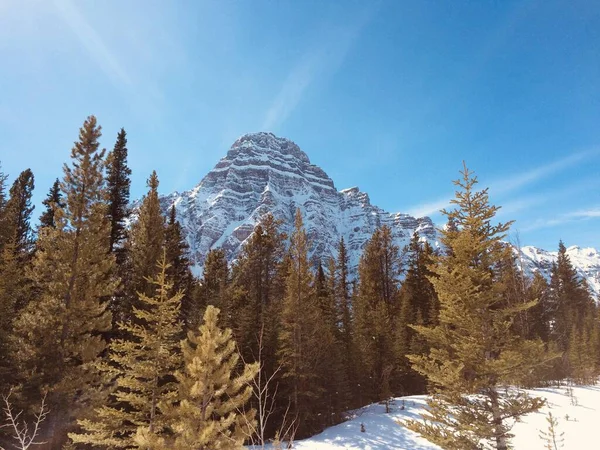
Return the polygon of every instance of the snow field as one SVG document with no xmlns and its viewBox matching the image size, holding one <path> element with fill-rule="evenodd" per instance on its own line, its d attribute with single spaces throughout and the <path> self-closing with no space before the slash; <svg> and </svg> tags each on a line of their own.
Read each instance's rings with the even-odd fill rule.
<svg viewBox="0 0 600 450">
<path fill-rule="evenodd" d="M 293 448 L 301 450 L 440 450 L 438 446 L 434 445 L 397 423 L 409 419 L 418 419 L 425 405 L 425 396 L 410 396 L 395 399 L 390 413 L 386 414 L 384 405 L 373 404 L 356 411 L 350 420 L 332 427 L 313 437 L 295 442 Z M 545 442 L 540 438 L 540 432 L 548 430 L 548 411 L 558 420 L 557 431 L 559 435 L 563 433 L 564 445 L 558 449 L 567 450 L 600 450 L 600 385 L 573 386 L 571 396 L 567 387 L 542 388 L 529 391 L 531 395 L 539 396 L 547 400 L 546 406 L 538 412 L 524 416 L 514 426 L 512 431 L 515 436 L 512 442 L 516 450 L 546 450 Z M 361 424 L 364 424 L 365 432 L 361 432 Z"/>
</svg>

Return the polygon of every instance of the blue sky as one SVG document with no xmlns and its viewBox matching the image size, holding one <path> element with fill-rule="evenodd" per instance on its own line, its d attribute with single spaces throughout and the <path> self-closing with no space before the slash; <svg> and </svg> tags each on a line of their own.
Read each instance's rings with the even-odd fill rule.
<svg viewBox="0 0 600 450">
<path fill-rule="evenodd" d="M 103 127 L 102 145 L 110 149 L 121 125 L 128 131 L 134 198 L 143 194 L 148 173 L 157 168 L 163 193 L 192 188 L 219 160 L 239 134 L 263 130 L 291 138 L 332 177 L 338 189 L 358 185 L 383 209 L 442 218 L 436 211 L 453 195 L 453 184 L 464 159 L 489 189 L 493 202 L 503 206 L 500 220 L 515 219 L 521 243 L 555 249 L 560 238 L 567 244 L 600 247 L 598 231 L 600 220 L 600 3 L 592 1 L 356 1 L 278 0 L 152 1 L 0 0 L 0 162 L 12 178 L 29 166 L 36 176 L 36 202 L 41 200 L 60 171 L 86 115 L 95 114 Z"/>
</svg>

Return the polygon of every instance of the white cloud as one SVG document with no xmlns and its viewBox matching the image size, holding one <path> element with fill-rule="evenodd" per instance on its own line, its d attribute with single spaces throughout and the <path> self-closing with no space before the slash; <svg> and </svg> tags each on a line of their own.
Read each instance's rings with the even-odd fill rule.
<svg viewBox="0 0 600 450">
<path fill-rule="evenodd" d="M 532 169 L 514 176 L 506 177 L 500 180 L 493 181 L 490 185 L 490 194 L 497 195 L 507 193 L 521 188 L 553 174 L 564 170 L 579 163 L 588 158 L 599 154 L 598 148 L 579 152 L 547 164 Z"/>
<path fill-rule="evenodd" d="M 508 176 L 502 179 L 496 180 L 489 184 L 489 191 L 494 197 L 516 191 L 528 185 L 574 166 L 589 158 L 600 154 L 600 150 L 596 148 L 590 150 L 582 151 L 547 164 L 525 171 L 513 176 Z M 504 214 L 517 212 L 544 202 L 553 195 L 549 194 L 541 194 L 523 198 L 519 198 L 505 203 L 505 206 L 501 208 L 500 213 Z M 442 209 L 450 205 L 450 196 L 445 196 L 435 201 L 429 202 L 423 205 L 418 205 L 408 209 L 408 214 L 417 217 L 427 216 L 438 212 Z M 563 194 L 579 188 L 571 186 L 568 190 L 564 190 Z M 481 183 L 482 187 L 486 187 L 486 183 Z"/>
<path fill-rule="evenodd" d="M 115 55 L 105 44 L 100 35 L 92 26 L 71 0 L 54 0 L 54 3 L 60 16 L 71 29 L 88 52 L 93 60 L 97 63 L 100 68 L 113 82 L 129 86 L 133 83 L 128 74 L 118 60 Z"/>
<path fill-rule="evenodd" d="M 328 30 L 321 35 L 319 39 L 315 39 L 311 48 L 294 66 L 287 76 L 281 87 L 271 103 L 265 114 L 261 129 L 268 131 L 272 131 L 286 121 L 301 101 L 305 92 L 315 80 L 330 77 L 340 68 L 351 49 L 353 44 L 369 21 L 374 9 L 370 9 L 361 15 L 358 20 L 342 29 Z"/>
<path fill-rule="evenodd" d="M 534 221 L 529 225 L 521 228 L 521 231 L 532 231 L 544 228 L 549 228 L 568 223 L 598 218 L 600 218 L 600 206 L 596 207 L 592 207 L 587 209 L 573 211 L 568 213 L 563 214 L 555 218 L 549 219 L 538 219 Z"/>
<path fill-rule="evenodd" d="M 409 209 L 407 213 L 412 216 L 417 218 L 425 216 L 429 216 L 433 214 L 437 213 L 442 209 L 447 208 L 450 204 L 450 197 L 446 197 L 436 201 L 430 202 L 423 205 L 416 206 Z"/>
</svg>

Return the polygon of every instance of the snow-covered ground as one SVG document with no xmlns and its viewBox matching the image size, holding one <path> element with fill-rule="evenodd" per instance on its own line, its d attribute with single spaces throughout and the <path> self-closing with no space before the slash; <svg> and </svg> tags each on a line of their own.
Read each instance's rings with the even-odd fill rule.
<svg viewBox="0 0 600 450">
<path fill-rule="evenodd" d="M 312 450 L 354 449 L 369 450 L 439 450 L 439 448 L 396 423 L 409 418 L 418 418 L 425 404 L 425 396 L 411 396 L 396 399 L 391 413 L 386 414 L 384 405 L 373 404 L 359 410 L 351 420 L 327 429 L 318 435 L 295 443 L 293 449 Z M 513 442 L 515 450 L 545 450 L 545 443 L 540 437 L 541 431 L 547 431 L 548 425 L 546 419 L 550 411 L 558 421 L 557 430 L 558 434 L 564 433 L 564 446 L 557 448 L 565 450 L 587 450 L 600 449 L 600 441 L 596 427 L 600 427 L 600 385 L 573 387 L 573 398 L 569 395 L 566 387 L 554 388 L 546 388 L 529 391 L 533 394 L 547 399 L 547 405 L 540 411 L 523 417 L 513 428 L 514 437 Z M 364 424 L 365 432 L 361 432 L 361 424 Z M 400 409 L 403 402 L 406 409 Z"/>
</svg>

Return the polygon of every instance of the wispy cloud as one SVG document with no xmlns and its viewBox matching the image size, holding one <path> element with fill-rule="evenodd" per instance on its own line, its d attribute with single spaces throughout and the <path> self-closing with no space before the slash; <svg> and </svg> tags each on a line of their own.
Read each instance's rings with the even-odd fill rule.
<svg viewBox="0 0 600 450">
<path fill-rule="evenodd" d="M 132 81 L 127 72 L 120 63 L 115 55 L 104 42 L 100 35 L 94 28 L 71 0 L 54 0 L 54 3 L 60 16 L 74 33 L 93 59 L 104 73 L 114 82 L 123 85 L 130 86 Z"/>
<path fill-rule="evenodd" d="M 520 173 L 516 175 L 498 179 L 489 184 L 490 193 L 496 197 L 516 191 L 526 186 L 577 165 L 587 159 L 600 154 L 600 149 L 595 148 L 588 150 L 582 151 L 555 161 Z M 509 200 L 501 210 L 501 213 L 516 212 L 536 205 L 546 201 L 553 196 L 547 193 L 516 199 L 512 201 Z M 451 196 L 448 195 L 437 200 L 409 208 L 408 213 L 416 217 L 431 215 L 450 205 L 450 200 Z M 566 194 L 580 188 L 573 186 L 562 192 L 562 194 Z"/>
<path fill-rule="evenodd" d="M 429 216 L 436 213 L 450 205 L 450 196 L 444 198 L 411 208 L 406 212 L 413 217 L 418 217 Z"/>
<path fill-rule="evenodd" d="M 353 44 L 372 17 L 374 9 L 372 8 L 363 13 L 355 22 L 341 29 L 329 30 L 319 39 L 314 41 L 312 46 L 294 66 L 287 76 L 280 89 L 267 110 L 262 125 L 263 130 L 273 130 L 286 121 L 300 103 L 307 89 L 312 85 L 315 80 L 332 76 L 340 68 L 351 49 Z"/>
<path fill-rule="evenodd" d="M 589 177 L 556 189 L 547 190 L 543 192 L 531 195 L 520 195 L 503 203 L 498 215 L 506 217 L 525 210 L 530 210 L 535 207 L 538 207 L 552 201 L 556 202 L 564 200 L 580 194 L 587 191 L 596 191 L 600 186 L 600 181 L 595 177 Z"/>
<path fill-rule="evenodd" d="M 565 170 L 580 163 L 585 160 L 600 153 L 599 149 L 592 149 L 579 152 L 547 164 L 534 168 L 511 177 L 508 177 L 493 181 L 490 185 L 490 192 L 495 195 L 505 194 L 516 190 L 554 174 Z"/>
<path fill-rule="evenodd" d="M 524 232 L 553 227 L 573 222 L 586 220 L 600 218 L 600 206 L 596 206 L 588 209 L 579 210 L 566 213 L 551 219 L 537 219 L 520 230 Z"/>
</svg>

